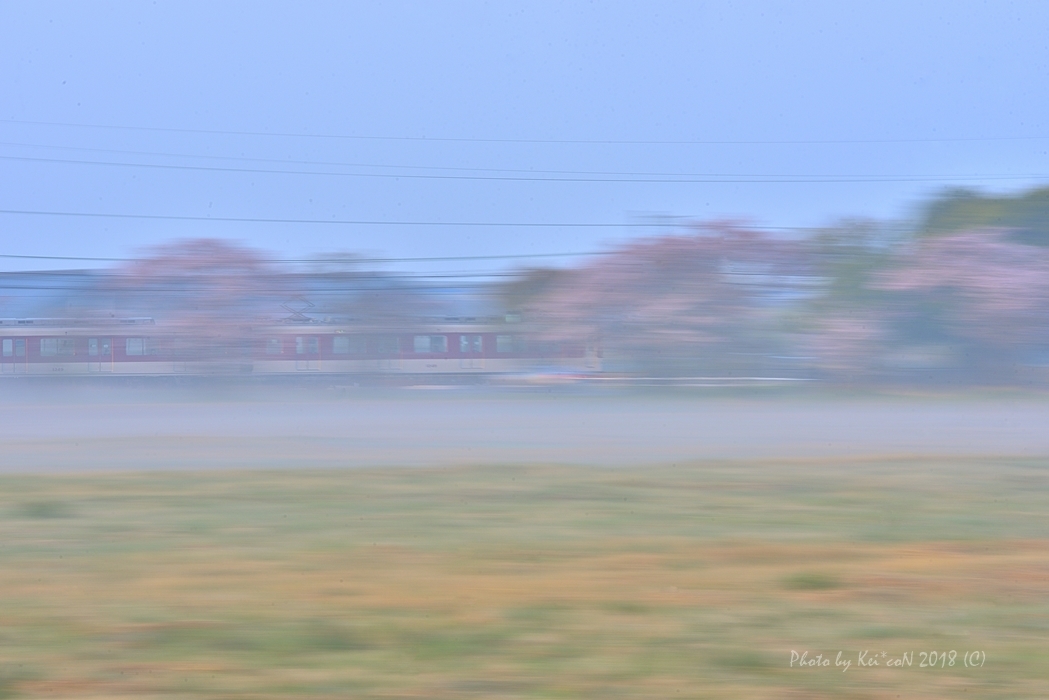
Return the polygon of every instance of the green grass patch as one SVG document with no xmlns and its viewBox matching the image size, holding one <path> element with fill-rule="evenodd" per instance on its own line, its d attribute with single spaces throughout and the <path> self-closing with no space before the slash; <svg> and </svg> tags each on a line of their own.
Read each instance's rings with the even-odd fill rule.
<svg viewBox="0 0 1049 700">
<path fill-rule="evenodd" d="M 829 574 L 817 572 L 801 572 L 788 577 L 784 582 L 787 589 L 800 590 L 826 590 L 839 588 L 843 585 L 837 577 Z"/>
<path fill-rule="evenodd" d="M 1049 696 L 1043 641 L 1049 624 L 1049 471 L 1023 461 L 997 460 L 836 463 L 731 462 L 623 469 L 544 467 L 126 474 L 0 477 L 0 697 L 515 697 L 955 697 L 968 686 L 974 696 Z M 854 657 L 863 650 L 898 654 L 930 649 L 987 652 L 983 669 L 791 669 L 790 650 Z"/>
</svg>

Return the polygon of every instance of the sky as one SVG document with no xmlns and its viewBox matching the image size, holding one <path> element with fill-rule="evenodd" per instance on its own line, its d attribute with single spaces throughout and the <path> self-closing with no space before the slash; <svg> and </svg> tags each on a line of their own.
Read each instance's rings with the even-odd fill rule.
<svg viewBox="0 0 1049 700">
<path fill-rule="evenodd" d="M 785 232 L 858 216 L 905 222 L 928 196 L 952 185 L 1012 192 L 1049 181 L 1049 2 L 760 2 L 403 2 L 179 2 L 0 2 L 0 256 L 0 266 L 0 270 L 79 268 L 110 265 L 104 261 L 45 259 L 51 257 L 123 258 L 176 239 L 211 237 L 232 239 L 290 261 L 334 252 L 388 258 L 546 255 L 604 250 L 630 238 L 673 233 L 685 221 L 734 220 Z M 555 258 L 386 262 L 390 268 L 452 271 L 579 260 Z"/>
</svg>

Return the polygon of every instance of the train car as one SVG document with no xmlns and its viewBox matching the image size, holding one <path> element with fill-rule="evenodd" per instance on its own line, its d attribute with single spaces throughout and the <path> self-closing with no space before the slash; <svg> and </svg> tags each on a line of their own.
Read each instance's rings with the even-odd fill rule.
<svg viewBox="0 0 1049 700">
<path fill-rule="evenodd" d="M 509 324 L 447 320 L 421 322 L 412 327 L 378 330 L 337 323 L 281 323 L 215 328 L 205 332 L 163 326 L 148 318 L 88 320 L 56 319 L 0 319 L 0 376 L 140 375 L 253 374 L 268 376 L 305 374 L 372 375 L 512 375 L 552 369 L 562 372 L 593 373 L 601 370 L 601 355 L 595 345 L 543 343 Z"/>
<path fill-rule="evenodd" d="M 161 374 L 170 372 L 172 366 L 158 358 L 150 341 L 156 327 L 152 318 L 130 318 L 95 320 L 32 318 L 15 319 L 0 319 L 0 376 L 35 375 L 59 376 L 97 374 Z"/>
</svg>

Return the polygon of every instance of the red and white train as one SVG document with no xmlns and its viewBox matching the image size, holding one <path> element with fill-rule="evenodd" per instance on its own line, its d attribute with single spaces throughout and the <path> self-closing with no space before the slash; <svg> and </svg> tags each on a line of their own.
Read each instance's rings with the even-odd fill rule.
<svg viewBox="0 0 1049 700">
<path fill-rule="evenodd" d="M 590 374 L 601 371 L 601 354 L 595 345 L 541 343 L 509 324 L 445 321 L 422 324 L 413 330 L 364 331 L 353 326 L 330 323 L 285 323 L 232 329 L 224 333 L 219 329 L 206 337 L 192 331 L 167 328 L 147 317 L 95 320 L 26 318 L 0 320 L 0 376 L 138 375 L 143 376 L 236 374 L 291 375 L 306 373 L 353 375 L 507 375 L 540 372 Z"/>
</svg>

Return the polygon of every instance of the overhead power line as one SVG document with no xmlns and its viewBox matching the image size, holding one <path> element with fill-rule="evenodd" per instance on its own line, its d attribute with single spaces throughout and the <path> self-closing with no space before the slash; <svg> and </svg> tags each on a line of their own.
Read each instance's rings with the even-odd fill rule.
<svg viewBox="0 0 1049 700">
<path fill-rule="evenodd" d="M 0 123 L 39 126 L 49 126 L 113 130 L 200 134 L 213 135 L 278 137 L 380 141 L 477 143 L 611 145 L 845 145 L 911 143 L 941 143 L 1049 140 L 1049 136 L 936 137 L 908 138 L 828 139 L 635 139 L 549 139 L 411 136 L 397 135 L 300 133 L 140 126 L 136 125 L 93 124 L 28 120 L 0 119 Z"/>
<path fill-rule="evenodd" d="M 473 280 L 478 281 L 521 277 L 519 273 L 502 271 L 496 272 L 469 272 L 414 274 L 387 274 L 375 281 L 380 282 L 418 282 L 436 280 Z M 132 289 L 122 288 L 118 286 L 108 287 L 94 291 L 153 293 L 176 293 L 183 294 L 198 293 L 202 291 L 214 291 L 215 286 L 207 284 L 186 284 L 173 278 L 160 284 L 144 284 Z M 73 282 L 68 285 L 53 285 L 7 284 L 0 281 L 0 290 L 49 292 L 58 291 L 73 292 L 84 289 Z M 369 285 L 362 282 L 357 284 L 332 285 L 306 291 L 311 295 L 358 291 L 380 291 L 386 288 L 373 284 Z M 114 285 L 119 285 L 121 280 L 108 279 L 90 280 L 90 282 Z M 388 291 L 398 291 L 396 288 Z"/>
<path fill-rule="evenodd" d="M 680 225 L 680 222 L 667 222 L 645 221 L 633 223 L 593 222 L 537 222 L 417 221 L 328 219 L 306 219 L 284 218 L 200 216 L 56 211 L 50 210 L 0 209 L 1 214 L 66 217 L 150 220 L 167 220 L 230 223 L 250 223 L 324 225 L 395 226 L 489 227 L 538 228 L 663 228 Z"/>
<path fill-rule="evenodd" d="M 273 263 L 350 264 L 369 263 L 434 262 L 477 261 L 521 259 L 578 257 L 610 254 L 611 251 L 522 254 L 466 256 L 408 257 L 380 257 L 316 258 L 284 259 L 266 259 L 265 262 Z M 137 262 L 143 258 L 111 257 L 58 256 L 6 254 L 0 254 L 0 258 L 64 261 L 99 262 Z"/>
<path fill-rule="evenodd" d="M 388 170 L 438 171 L 461 173 L 485 173 L 486 176 L 418 174 L 394 172 L 360 173 L 229 167 L 86 160 L 9 155 L 0 155 L 0 159 L 51 163 L 248 173 L 414 179 L 490 180 L 572 182 L 646 182 L 657 183 L 726 182 L 735 183 L 758 182 L 856 182 L 939 181 L 1041 179 L 1049 176 L 1041 174 L 871 175 L 843 176 L 826 176 L 740 173 L 684 173 L 641 171 L 608 171 L 486 168 L 362 163 L 227 156 L 63 146 L 30 143 L 0 142 L 0 146 L 128 155 L 144 157 L 266 163 L 334 168 L 366 168 Z"/>
<path fill-rule="evenodd" d="M 0 159 L 15 161 L 171 170 L 261 174 L 400 179 L 543 182 L 688 184 L 803 183 L 934 182 L 968 181 L 977 180 L 1026 180 L 1047 178 L 1045 174 L 1005 175 L 995 174 L 915 176 L 763 176 L 718 174 L 651 174 L 637 173 L 642 177 L 622 177 L 615 173 L 607 173 L 605 177 L 560 176 L 542 177 L 515 175 L 449 175 L 441 174 L 340 172 L 191 165 L 119 162 L 4 155 L 0 155 Z"/>
<path fill-rule="evenodd" d="M 360 220 L 336 219 L 306 219 L 243 217 L 225 217 L 85 212 L 42 210 L 0 209 L 0 214 L 67 217 L 130 219 L 135 220 L 170 220 L 230 223 L 303 224 L 383 226 L 414 226 L 544 228 L 642 228 L 665 229 L 697 225 L 694 221 L 677 218 L 661 217 L 632 222 L 533 222 L 497 221 L 479 222 Z M 786 226 L 762 226 L 745 224 L 738 227 L 745 230 L 758 231 L 806 232 L 816 230 L 820 227 Z M 365 260 L 390 262 L 436 260 L 441 258 L 377 258 Z M 590 255 L 595 253 L 583 252 L 563 254 L 549 254 L 552 257 L 567 255 Z M 107 258 L 68 258 L 80 260 L 111 260 Z M 542 257 L 548 254 L 536 255 L 526 254 L 519 257 Z M 489 259 L 503 258 L 507 256 L 480 256 Z M 457 258 L 443 258 L 447 260 L 474 258 L 468 256 Z M 300 262 L 320 262 L 311 258 Z"/>
</svg>

